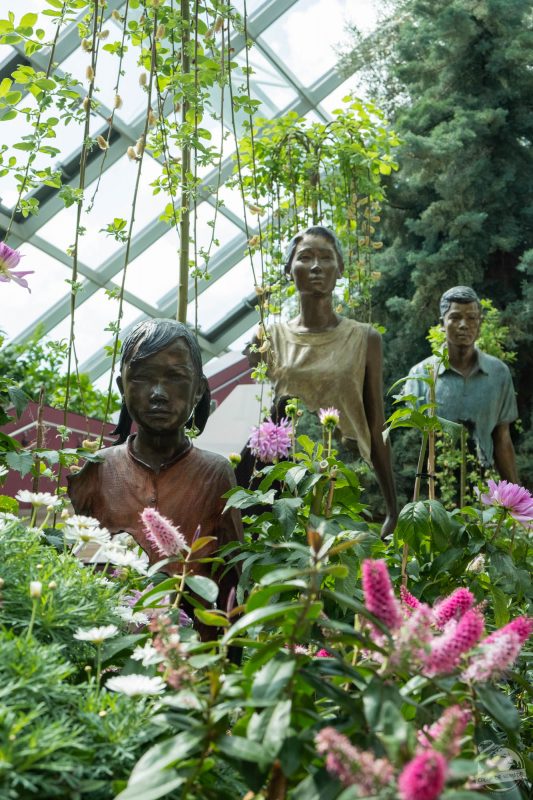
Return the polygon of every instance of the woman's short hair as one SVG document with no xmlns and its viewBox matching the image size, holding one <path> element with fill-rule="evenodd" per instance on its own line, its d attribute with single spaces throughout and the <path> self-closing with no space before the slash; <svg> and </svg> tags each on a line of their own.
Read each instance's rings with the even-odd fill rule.
<svg viewBox="0 0 533 800">
<path fill-rule="evenodd" d="M 330 241 L 334 248 L 336 253 L 340 272 L 344 271 L 344 258 L 341 244 L 337 236 L 330 229 L 319 225 L 310 227 L 294 236 L 289 243 L 285 258 L 285 263 L 284 270 L 286 274 L 290 273 L 297 245 L 300 243 L 304 236 L 308 234 L 322 237 Z"/>
<path fill-rule="evenodd" d="M 202 396 L 195 407 L 193 415 L 186 425 L 189 429 L 194 425 L 201 433 L 204 429 L 210 412 L 211 396 L 207 380 L 204 375 L 200 347 L 191 330 L 184 324 L 171 319 L 159 318 L 141 321 L 126 336 L 122 344 L 120 366 L 121 370 L 127 364 L 146 358 L 163 350 L 179 339 L 184 339 L 188 346 L 196 376 L 199 382 L 203 381 L 206 387 Z M 117 444 L 123 443 L 127 438 L 131 430 L 132 421 L 126 406 L 123 401 L 117 426 L 113 433 L 119 437 Z"/>
</svg>

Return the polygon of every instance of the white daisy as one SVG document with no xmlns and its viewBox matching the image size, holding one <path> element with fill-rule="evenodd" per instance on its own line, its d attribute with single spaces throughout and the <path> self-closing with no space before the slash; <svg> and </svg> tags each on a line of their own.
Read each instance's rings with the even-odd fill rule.
<svg viewBox="0 0 533 800">
<path fill-rule="evenodd" d="M 134 612 L 132 608 L 128 606 L 119 606 L 115 609 L 115 613 L 124 621 L 130 624 L 139 625 L 146 625 L 149 621 L 148 615 L 142 612 Z"/>
<path fill-rule="evenodd" d="M 65 542 L 83 545 L 89 543 L 98 544 L 102 546 L 111 542 L 111 535 L 106 528 L 82 526 L 78 527 L 65 524 L 63 529 Z"/>
<path fill-rule="evenodd" d="M 152 645 L 151 641 L 147 641 L 143 646 L 137 646 L 131 655 L 131 659 L 141 661 L 142 665 L 146 667 L 155 664 L 160 663 L 164 660 L 164 656 L 156 650 L 156 648 Z"/>
<path fill-rule="evenodd" d="M 147 554 L 143 552 L 139 557 L 134 552 L 121 548 L 115 547 L 111 544 L 103 547 L 96 553 L 92 560 L 100 562 L 104 559 L 115 566 L 132 568 L 141 574 L 146 574 L 148 569 L 149 563 Z"/>
<path fill-rule="evenodd" d="M 111 625 L 96 627 L 89 629 L 83 629 L 79 628 L 74 635 L 74 638 L 83 641 L 88 641 L 94 644 L 101 644 L 106 640 L 115 636 L 119 633 L 117 626 L 111 624 Z"/>
<path fill-rule="evenodd" d="M 58 496 L 45 492 L 32 492 L 28 490 L 19 490 L 16 496 L 16 498 L 19 502 L 32 504 L 34 506 L 42 506 L 55 508 L 61 505 L 62 501 Z"/>
<path fill-rule="evenodd" d="M 124 531 L 121 531 L 113 536 L 113 545 L 124 548 L 129 549 L 133 549 L 137 547 L 137 543 L 131 534 Z"/>
<path fill-rule="evenodd" d="M 110 678 L 106 684 L 106 688 L 112 691 L 120 692 L 129 696 L 137 696 L 158 695 L 165 691 L 166 685 L 162 678 L 158 677 L 149 677 L 145 675 L 137 674 L 130 674 Z"/>
<path fill-rule="evenodd" d="M 20 520 L 17 516 L 7 512 L 2 512 L 0 515 L 0 533 L 6 529 L 11 526 L 14 522 L 18 522 Z"/>
</svg>

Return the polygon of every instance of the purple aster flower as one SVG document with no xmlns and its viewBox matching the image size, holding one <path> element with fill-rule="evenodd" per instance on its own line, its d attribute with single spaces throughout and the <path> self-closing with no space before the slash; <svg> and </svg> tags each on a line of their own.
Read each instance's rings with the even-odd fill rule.
<svg viewBox="0 0 533 800">
<path fill-rule="evenodd" d="M 3 242 L 0 245 L 0 281 L 5 282 L 13 281 L 24 288 L 31 292 L 27 282 L 23 277 L 33 273 L 33 271 L 13 271 L 18 265 L 22 256 L 18 251 L 13 249 Z"/>
<path fill-rule="evenodd" d="M 291 441 L 290 432 L 291 424 L 288 419 L 284 418 L 277 424 L 270 419 L 253 428 L 248 444 L 252 454 L 264 463 L 274 462 L 278 459 L 286 456 L 290 453 Z"/>
<path fill-rule="evenodd" d="M 529 491 L 523 487 L 504 480 L 497 482 L 488 479 L 488 493 L 479 495 L 483 504 L 504 508 L 513 519 L 526 525 L 530 525 L 533 521 L 533 497 Z"/>
</svg>

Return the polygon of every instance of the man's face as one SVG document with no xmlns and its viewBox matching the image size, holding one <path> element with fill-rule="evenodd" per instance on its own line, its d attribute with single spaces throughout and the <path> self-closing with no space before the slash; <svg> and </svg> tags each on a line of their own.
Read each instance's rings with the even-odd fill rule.
<svg viewBox="0 0 533 800">
<path fill-rule="evenodd" d="M 204 389 L 199 384 L 187 343 L 182 339 L 178 339 L 166 348 L 148 357 L 127 363 L 123 368 L 121 376 L 117 381 L 130 415 L 139 427 L 154 433 L 174 432 L 186 424 Z"/>
<path fill-rule="evenodd" d="M 475 342 L 478 336 L 481 322 L 481 317 L 479 308 L 477 302 L 465 303 L 452 302 L 449 309 L 443 317 L 443 328 L 446 334 L 446 340 L 448 345 L 462 346 L 472 346 Z"/>
<path fill-rule="evenodd" d="M 331 294 L 340 275 L 337 254 L 333 245 L 327 238 L 313 234 L 305 234 L 301 241 L 297 244 L 291 267 L 291 272 L 297 290 L 303 294 L 310 294 L 319 296 Z"/>
</svg>

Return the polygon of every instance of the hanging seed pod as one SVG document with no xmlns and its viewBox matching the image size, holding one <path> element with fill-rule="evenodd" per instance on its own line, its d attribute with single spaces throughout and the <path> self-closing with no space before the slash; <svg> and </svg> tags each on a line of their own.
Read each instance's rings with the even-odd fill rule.
<svg viewBox="0 0 533 800">
<path fill-rule="evenodd" d="M 134 147 L 130 145 L 127 149 L 127 155 L 130 160 L 135 161 L 137 160 L 137 154 Z"/>
<path fill-rule="evenodd" d="M 145 145 L 144 136 L 140 136 L 136 143 L 135 148 L 136 155 L 141 156 L 144 151 Z"/>
<path fill-rule="evenodd" d="M 104 151 L 108 149 L 109 145 L 105 138 L 101 135 L 98 135 L 96 138 L 97 143 L 100 149 Z"/>
<path fill-rule="evenodd" d="M 84 37 L 81 41 L 81 48 L 86 52 L 91 52 L 92 48 L 92 44 L 90 40 L 85 38 Z"/>
<path fill-rule="evenodd" d="M 161 40 L 165 36 L 166 30 L 164 25 L 160 24 L 157 28 L 156 32 L 155 37 L 157 40 Z"/>
<path fill-rule="evenodd" d="M 139 75 L 139 85 L 143 87 L 147 85 L 147 76 L 146 72 L 141 72 Z"/>
<path fill-rule="evenodd" d="M 156 125 L 157 123 L 157 118 L 152 109 L 150 109 L 148 113 L 148 125 L 152 127 Z"/>
<path fill-rule="evenodd" d="M 121 96 L 117 94 L 114 98 L 114 107 L 115 109 L 119 109 L 123 106 L 123 102 Z"/>
<path fill-rule="evenodd" d="M 82 104 L 83 110 L 87 112 L 89 110 L 91 105 L 90 100 L 88 96 L 86 96 L 83 100 Z"/>
<path fill-rule="evenodd" d="M 93 70 L 92 66 L 88 65 L 86 69 L 86 77 L 89 81 L 93 81 L 95 76 L 94 70 Z"/>
</svg>

